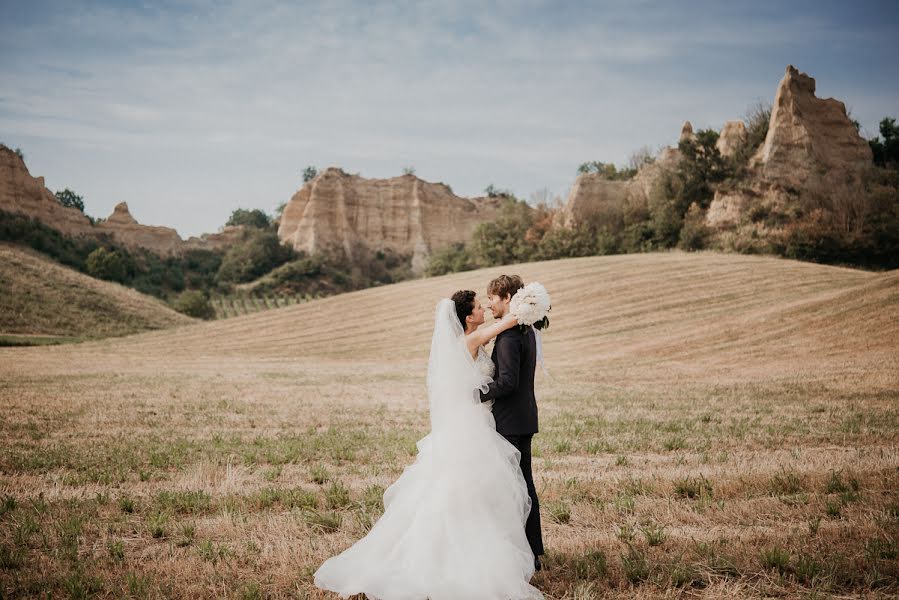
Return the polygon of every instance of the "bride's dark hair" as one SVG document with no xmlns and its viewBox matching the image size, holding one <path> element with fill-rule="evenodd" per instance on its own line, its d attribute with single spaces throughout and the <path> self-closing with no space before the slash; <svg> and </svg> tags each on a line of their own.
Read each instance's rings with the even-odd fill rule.
<svg viewBox="0 0 899 600">
<path fill-rule="evenodd" d="M 476 292 L 469 290 L 459 290 L 452 295 L 450 300 L 454 301 L 456 313 L 464 330 L 466 328 L 466 324 L 465 320 L 473 311 Z"/>
</svg>

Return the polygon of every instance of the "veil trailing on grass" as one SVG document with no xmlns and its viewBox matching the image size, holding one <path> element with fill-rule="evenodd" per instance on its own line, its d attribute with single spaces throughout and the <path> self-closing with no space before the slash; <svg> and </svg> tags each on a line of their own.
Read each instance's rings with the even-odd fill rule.
<svg viewBox="0 0 899 600">
<path fill-rule="evenodd" d="M 362 593 L 375 600 L 457 600 L 464 597 L 485 600 L 536 600 L 544 598 L 529 582 L 534 570 L 534 557 L 523 530 L 531 505 L 519 464 L 520 454 L 514 446 L 496 432 L 491 412 L 480 403 L 479 391 L 490 382 L 468 353 L 463 330 L 451 300 L 443 299 L 437 305 L 427 376 L 428 399 L 432 430 L 417 443 L 418 457 L 384 493 L 385 512 L 364 537 L 340 554 L 327 560 L 314 575 L 316 586 L 347 596 Z"/>
</svg>

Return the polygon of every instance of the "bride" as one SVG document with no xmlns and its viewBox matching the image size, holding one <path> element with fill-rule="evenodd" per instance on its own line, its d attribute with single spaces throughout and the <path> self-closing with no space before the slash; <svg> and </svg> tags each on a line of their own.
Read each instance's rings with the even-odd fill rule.
<svg viewBox="0 0 899 600">
<path fill-rule="evenodd" d="M 480 402 L 479 390 L 485 391 L 493 373 L 493 363 L 482 346 L 501 332 L 518 324 L 510 315 L 488 327 L 478 328 L 484 321 L 484 310 L 472 291 L 460 291 L 437 304 L 427 377 L 431 432 L 417 443 L 418 457 L 384 493 L 385 511 L 366 536 L 342 553 L 325 561 L 315 574 L 315 586 L 346 596 L 362 593 L 375 600 L 520 600 L 543 599 L 542 593 L 528 583 L 534 571 L 534 558 L 523 529 L 531 504 L 519 464 L 520 455 L 516 448 L 496 432 L 490 407 Z"/>
</svg>

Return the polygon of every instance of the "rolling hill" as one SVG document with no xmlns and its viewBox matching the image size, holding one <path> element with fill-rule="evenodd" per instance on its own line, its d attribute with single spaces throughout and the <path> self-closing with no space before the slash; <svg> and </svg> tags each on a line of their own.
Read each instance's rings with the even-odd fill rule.
<svg viewBox="0 0 899 600">
<path fill-rule="evenodd" d="M 201 361 L 253 358 L 282 361 L 351 361 L 386 365 L 426 361 L 434 307 L 438 299 L 464 288 L 483 292 L 490 277 L 509 270 L 545 284 L 553 296 L 552 324 L 544 338 L 547 359 L 553 373 L 587 369 L 598 381 L 630 381 L 637 370 L 644 381 L 677 378 L 749 380 L 760 374 L 787 378 L 800 371 L 830 376 L 862 366 L 896 364 L 899 345 L 899 272 L 876 273 L 759 256 L 673 252 L 573 259 L 494 268 L 374 288 L 222 321 L 206 322 L 102 342 L 103 349 L 89 343 L 73 353 L 109 352 L 124 360 Z"/>
<path fill-rule="evenodd" d="M 0 245 L 0 334 L 22 337 L 37 336 L 84 339 L 100 338 L 188 324 L 195 320 L 174 311 L 158 300 L 114 283 L 98 280 L 61 265 L 32 250 L 8 244 Z"/>
</svg>

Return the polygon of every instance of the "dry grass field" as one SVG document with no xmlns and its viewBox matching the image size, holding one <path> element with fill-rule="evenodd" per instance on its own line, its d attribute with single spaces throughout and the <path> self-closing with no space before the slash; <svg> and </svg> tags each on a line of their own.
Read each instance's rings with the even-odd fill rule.
<svg viewBox="0 0 899 600">
<path fill-rule="evenodd" d="M 553 295 L 552 323 L 544 339 L 550 378 L 537 370 L 541 431 L 535 438 L 535 475 L 543 509 L 547 567 L 533 582 L 553 599 L 684 597 L 892 597 L 899 589 L 899 272 L 874 273 L 754 256 L 668 253 L 576 259 L 465 273 L 381 287 L 230 319 L 72 345 L 0 350 L 0 597 L 330 598 L 313 586 L 311 575 L 321 562 L 361 537 L 381 511 L 381 493 L 414 458 L 415 442 L 428 431 L 423 382 L 435 303 L 458 288 L 484 289 L 489 278 L 507 269 L 545 284 Z"/>
<path fill-rule="evenodd" d="M 96 279 L 59 264 L 36 251 L 7 243 L 0 243 L 0 337 L 10 343 L 26 338 L 50 338 L 54 342 L 79 340 L 121 335 L 191 323 L 195 320 L 175 311 L 158 300 L 121 285 Z"/>
</svg>

